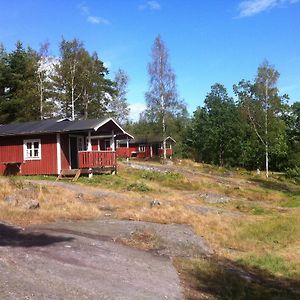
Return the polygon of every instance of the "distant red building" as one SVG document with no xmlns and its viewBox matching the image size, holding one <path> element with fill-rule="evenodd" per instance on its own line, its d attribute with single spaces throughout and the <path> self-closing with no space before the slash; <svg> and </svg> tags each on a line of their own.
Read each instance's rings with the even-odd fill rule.
<svg viewBox="0 0 300 300">
<path fill-rule="evenodd" d="M 131 157 L 144 158 L 163 157 L 163 142 L 164 142 L 163 138 L 146 138 L 141 137 L 128 140 L 121 140 L 117 142 L 117 146 L 116 151 L 118 157 L 131 158 Z M 168 158 L 172 158 L 173 154 L 173 146 L 176 142 L 172 137 L 168 136 L 165 140 L 166 140 L 166 153 Z"/>
</svg>

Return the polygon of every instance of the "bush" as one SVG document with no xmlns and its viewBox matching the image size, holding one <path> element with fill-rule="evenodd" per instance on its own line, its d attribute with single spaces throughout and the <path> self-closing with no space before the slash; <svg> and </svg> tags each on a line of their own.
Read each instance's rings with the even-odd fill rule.
<svg viewBox="0 0 300 300">
<path fill-rule="evenodd" d="M 292 179 L 296 181 L 296 182 L 300 182 L 300 167 L 298 166 L 297 166 L 293 168 L 288 168 L 286 172 L 286 175 L 287 177 Z"/>
<path fill-rule="evenodd" d="M 131 183 L 127 186 L 127 190 L 130 191 L 147 192 L 149 192 L 151 190 L 150 187 L 149 187 L 143 183 L 139 182 L 134 182 L 136 183 Z"/>
</svg>

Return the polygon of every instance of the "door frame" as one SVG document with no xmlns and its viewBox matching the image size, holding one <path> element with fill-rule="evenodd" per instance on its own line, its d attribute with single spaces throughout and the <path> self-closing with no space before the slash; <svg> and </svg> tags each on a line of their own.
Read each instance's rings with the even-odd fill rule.
<svg viewBox="0 0 300 300">
<path fill-rule="evenodd" d="M 72 169 L 72 165 L 71 146 L 71 138 L 76 138 L 76 149 L 75 151 L 77 155 L 77 164 L 76 168 L 78 168 L 79 164 L 79 160 L 78 153 L 80 151 L 84 151 L 85 147 L 85 137 L 84 135 L 70 134 L 69 135 L 69 169 Z M 81 150 L 79 150 L 79 139 L 82 139 L 82 143 L 83 149 Z"/>
</svg>

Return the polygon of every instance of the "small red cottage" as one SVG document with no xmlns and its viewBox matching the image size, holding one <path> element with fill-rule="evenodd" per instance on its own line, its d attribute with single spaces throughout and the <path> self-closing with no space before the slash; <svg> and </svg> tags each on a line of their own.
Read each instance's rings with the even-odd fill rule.
<svg viewBox="0 0 300 300">
<path fill-rule="evenodd" d="M 12 174 L 31 175 L 40 174 L 57 175 L 63 170 L 77 169 L 88 170 L 99 170 L 108 169 L 112 171 L 116 171 L 116 159 L 115 144 L 117 140 L 133 138 L 117 124 L 115 120 L 111 118 L 102 118 L 104 119 L 81 120 L 71 121 L 68 119 L 52 119 L 16 124 L 0 125 L 0 174 L 4 175 Z"/>
<path fill-rule="evenodd" d="M 117 146 L 116 153 L 117 151 L 117 156 L 122 157 L 129 158 L 131 157 L 144 158 L 163 157 L 163 142 L 164 142 L 163 138 L 135 138 L 133 139 L 121 140 L 117 142 Z M 172 145 L 176 143 L 174 139 L 169 136 L 165 139 L 166 141 L 166 153 L 168 158 L 172 158 L 173 152 Z"/>
</svg>

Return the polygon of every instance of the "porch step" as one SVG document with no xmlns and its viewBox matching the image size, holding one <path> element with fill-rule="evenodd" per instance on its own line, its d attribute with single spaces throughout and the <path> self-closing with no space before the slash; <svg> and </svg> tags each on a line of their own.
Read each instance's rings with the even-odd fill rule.
<svg viewBox="0 0 300 300">
<path fill-rule="evenodd" d="M 72 181 L 78 181 L 76 180 L 80 177 L 81 173 L 81 170 L 79 169 L 62 169 L 60 173 L 56 180 L 56 181 L 60 180 L 64 178 L 70 177 L 74 177 L 69 179 L 72 179 Z"/>
</svg>

